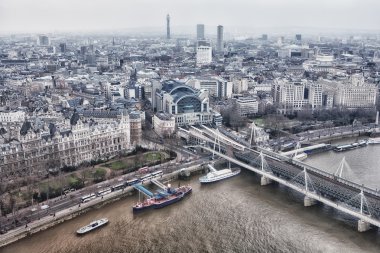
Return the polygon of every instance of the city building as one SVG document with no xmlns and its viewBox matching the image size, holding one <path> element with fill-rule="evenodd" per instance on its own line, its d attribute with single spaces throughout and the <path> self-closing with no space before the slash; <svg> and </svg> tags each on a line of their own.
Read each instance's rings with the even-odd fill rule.
<svg viewBox="0 0 380 253">
<path fill-rule="evenodd" d="M 219 25 L 217 27 L 217 50 L 218 52 L 222 52 L 224 48 L 223 41 L 223 26 Z"/>
<path fill-rule="evenodd" d="M 204 40 L 205 38 L 205 28 L 204 24 L 197 24 L 197 40 Z"/>
<path fill-rule="evenodd" d="M 176 126 L 192 125 L 199 124 L 207 124 L 212 123 L 212 113 L 209 106 L 209 94 L 207 90 L 198 90 L 174 80 L 168 80 L 163 82 L 161 91 L 157 91 L 156 94 L 157 111 L 162 111 L 169 114 L 171 114 L 175 117 Z"/>
<path fill-rule="evenodd" d="M 170 18 L 169 14 L 167 14 L 166 21 L 166 38 L 169 40 L 171 38 L 170 27 Z"/>
<path fill-rule="evenodd" d="M 207 65 L 211 63 L 212 61 L 212 47 L 206 46 L 199 46 L 197 47 L 196 56 L 196 62 L 197 66 Z"/>
<path fill-rule="evenodd" d="M 194 88 L 199 90 L 203 89 L 208 90 L 210 96 L 221 98 L 226 98 L 227 94 L 228 86 L 232 86 L 232 85 L 222 78 L 215 76 L 206 76 L 204 77 L 191 78 L 185 83 L 188 85 Z"/>
<path fill-rule="evenodd" d="M 60 50 L 61 53 L 65 53 L 66 51 L 66 43 L 61 43 L 59 44 Z"/>
<path fill-rule="evenodd" d="M 0 176 L 44 175 L 49 171 L 55 171 L 66 166 L 78 166 L 86 162 L 95 161 L 101 159 L 107 159 L 120 153 L 131 150 L 130 133 L 130 124 L 129 115 L 125 112 L 121 112 L 116 118 L 96 120 L 96 125 L 91 121 L 83 121 L 79 119 L 75 122 L 66 122 L 59 124 L 49 123 L 46 130 L 36 130 L 37 125 L 28 121 L 24 122 L 19 132 L 14 141 L 4 144 L 0 144 L 0 148 L 2 152 L 0 159 Z"/>
<path fill-rule="evenodd" d="M 239 115 L 244 117 L 254 115 L 258 113 L 258 101 L 256 97 L 240 97 L 235 100 L 237 106 L 237 110 L 239 114 Z"/>
<path fill-rule="evenodd" d="M 347 108 L 375 108 L 378 91 L 376 84 L 370 83 L 365 82 L 364 77 L 359 74 L 357 75 L 351 75 L 350 79 L 343 83 L 340 83 L 339 87 L 334 97 L 335 105 Z"/>
<path fill-rule="evenodd" d="M 11 122 L 21 122 L 25 120 L 25 116 L 26 116 L 24 111 L 15 111 L 13 112 L 0 112 L 0 123 Z"/>
<path fill-rule="evenodd" d="M 50 41 L 48 36 L 44 35 L 39 35 L 38 38 L 38 45 L 42 46 L 46 46 L 50 45 Z"/>
<path fill-rule="evenodd" d="M 153 123 L 153 128 L 156 133 L 161 137 L 168 137 L 172 136 L 175 132 L 175 117 L 172 115 L 167 113 L 161 112 L 159 112 L 154 115 L 152 119 Z"/>
<path fill-rule="evenodd" d="M 284 114 L 292 113 L 300 110 L 307 109 L 309 104 L 309 90 L 308 85 L 306 80 L 294 80 L 296 81 L 285 79 L 277 79 L 274 81 L 272 94 L 274 102 L 278 107 L 279 111 Z M 314 99 L 317 101 L 317 98 Z"/>
</svg>

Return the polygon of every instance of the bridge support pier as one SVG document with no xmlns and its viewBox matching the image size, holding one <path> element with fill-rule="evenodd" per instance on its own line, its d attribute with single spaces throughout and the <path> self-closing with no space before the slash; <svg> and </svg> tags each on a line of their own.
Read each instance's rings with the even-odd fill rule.
<svg viewBox="0 0 380 253">
<path fill-rule="evenodd" d="M 316 204 L 316 200 L 307 196 L 305 196 L 304 199 L 304 206 L 307 207 L 312 206 Z"/>
<path fill-rule="evenodd" d="M 362 220 L 358 220 L 358 231 L 360 232 L 364 232 L 369 230 L 370 228 L 370 223 L 366 222 Z"/>
<path fill-rule="evenodd" d="M 268 185 L 272 183 L 272 180 L 271 179 L 264 176 L 262 176 L 261 179 L 261 186 L 263 186 Z"/>
</svg>

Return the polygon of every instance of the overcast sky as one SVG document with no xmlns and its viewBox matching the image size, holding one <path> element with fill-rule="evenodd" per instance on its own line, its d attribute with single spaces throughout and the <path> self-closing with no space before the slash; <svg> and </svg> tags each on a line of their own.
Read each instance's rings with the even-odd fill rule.
<svg viewBox="0 0 380 253">
<path fill-rule="evenodd" d="M 380 30 L 380 0 L 227 0 L 95 0 L 0 0 L 0 32 L 29 32 L 83 30 L 110 30 L 141 27 L 160 27 L 165 28 L 165 17 L 169 12 L 174 32 L 176 27 L 187 26 L 191 27 L 200 22 L 210 26 L 221 24 L 230 29 L 238 27 L 312 27 L 321 29 L 326 28 L 334 28 Z"/>
</svg>

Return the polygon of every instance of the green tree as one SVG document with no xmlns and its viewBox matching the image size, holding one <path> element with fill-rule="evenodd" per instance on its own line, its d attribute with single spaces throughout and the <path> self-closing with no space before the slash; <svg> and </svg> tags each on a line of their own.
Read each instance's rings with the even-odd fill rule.
<svg viewBox="0 0 380 253">
<path fill-rule="evenodd" d="M 105 180 L 106 174 L 106 170 L 103 168 L 97 168 L 93 175 L 94 177 L 94 182 L 100 182 Z"/>
</svg>

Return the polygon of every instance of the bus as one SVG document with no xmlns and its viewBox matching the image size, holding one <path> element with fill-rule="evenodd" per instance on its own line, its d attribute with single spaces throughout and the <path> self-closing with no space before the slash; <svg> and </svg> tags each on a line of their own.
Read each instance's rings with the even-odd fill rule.
<svg viewBox="0 0 380 253">
<path fill-rule="evenodd" d="M 125 184 L 123 183 L 119 184 L 116 185 L 111 187 L 111 190 L 112 192 L 123 189 L 125 188 Z"/>
<path fill-rule="evenodd" d="M 96 194 L 92 193 L 91 194 L 83 196 L 82 198 L 81 196 L 81 202 L 84 203 L 96 198 L 97 197 Z"/>
<path fill-rule="evenodd" d="M 145 176 L 140 177 L 141 182 L 148 181 L 151 179 L 152 179 L 152 174 L 146 174 L 148 175 L 143 175 Z"/>
<path fill-rule="evenodd" d="M 136 178 L 134 178 L 129 180 L 128 180 L 124 183 L 128 186 L 130 186 L 134 184 L 140 183 L 140 180 Z"/>
<path fill-rule="evenodd" d="M 144 174 L 148 172 L 149 172 L 149 167 L 145 166 L 146 167 L 143 167 L 139 169 L 138 170 L 139 175 L 140 174 Z"/>
<path fill-rule="evenodd" d="M 161 177 L 163 174 L 162 170 L 157 170 L 159 171 L 156 171 L 152 173 L 151 174 L 153 178 L 157 177 Z"/>
<path fill-rule="evenodd" d="M 97 192 L 97 196 L 103 196 L 108 194 L 112 192 L 111 188 L 107 187 L 109 188 L 107 188 L 100 190 Z"/>
</svg>

